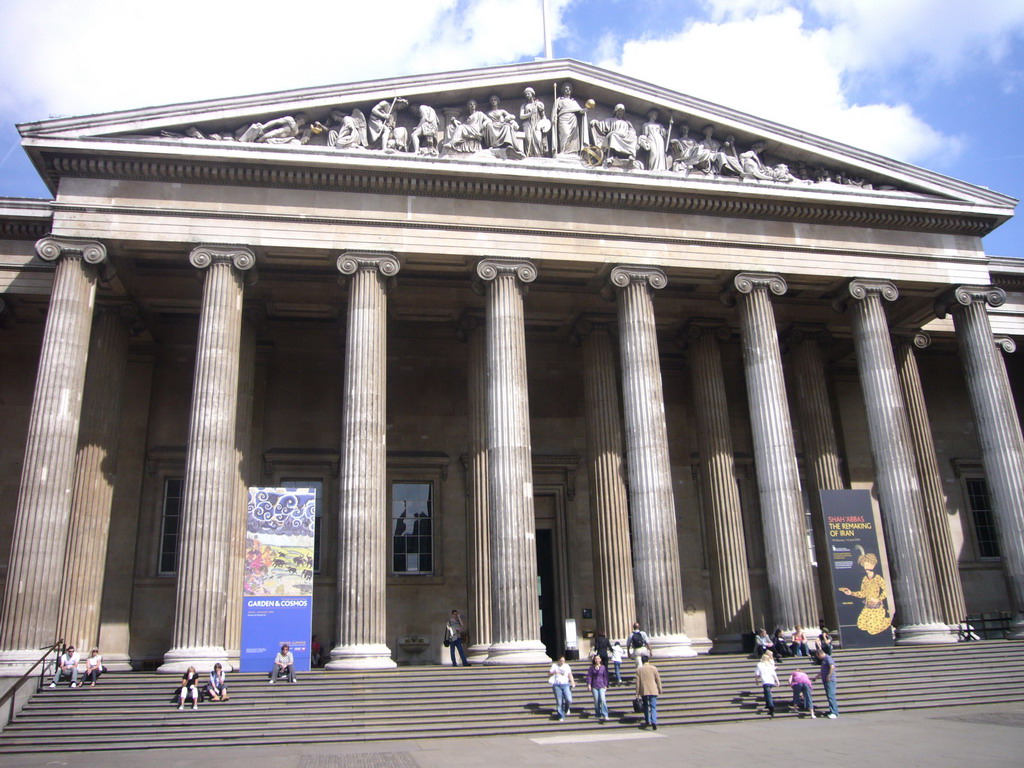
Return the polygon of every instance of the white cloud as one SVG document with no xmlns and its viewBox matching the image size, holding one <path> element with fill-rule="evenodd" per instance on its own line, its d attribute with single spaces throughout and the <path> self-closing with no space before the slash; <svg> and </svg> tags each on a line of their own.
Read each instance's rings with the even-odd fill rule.
<svg viewBox="0 0 1024 768">
<path fill-rule="evenodd" d="M 353 81 L 377 77 L 497 64 L 543 54 L 539 0 L 389 0 L 385 3 L 337 2 L 310 6 L 255 0 L 244 4 L 181 0 L 169 4 L 133 0 L 92 0 L 86 4 L 67 0 L 6 0 L 0 6 L 0 109 L 34 109 L 25 119 L 46 117 L 48 113 L 77 114 Z M 551 4 L 556 26 L 568 0 L 552 0 Z"/>
<path fill-rule="evenodd" d="M 849 95 L 856 76 L 865 72 L 882 83 L 896 66 L 924 67 L 921 77 L 948 75 L 980 52 L 990 58 L 1000 57 L 1012 35 L 1024 30 L 1024 4 L 993 0 L 974 0 L 970 4 L 957 0 L 704 0 L 710 21 L 690 21 L 678 32 L 653 39 L 626 41 L 618 52 L 606 57 L 602 65 L 746 112 L 907 161 L 947 160 L 961 150 L 961 139 L 941 134 L 902 103 L 858 103 Z"/>
</svg>

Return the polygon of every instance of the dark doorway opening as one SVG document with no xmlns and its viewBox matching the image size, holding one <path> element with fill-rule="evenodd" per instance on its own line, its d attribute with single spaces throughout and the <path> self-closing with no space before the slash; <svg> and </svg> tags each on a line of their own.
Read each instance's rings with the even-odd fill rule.
<svg viewBox="0 0 1024 768">
<path fill-rule="evenodd" d="M 551 658 L 556 659 L 563 653 L 559 646 L 557 621 L 553 534 L 552 529 L 537 529 L 536 534 L 538 578 L 538 605 L 540 613 L 540 638 Z"/>
</svg>

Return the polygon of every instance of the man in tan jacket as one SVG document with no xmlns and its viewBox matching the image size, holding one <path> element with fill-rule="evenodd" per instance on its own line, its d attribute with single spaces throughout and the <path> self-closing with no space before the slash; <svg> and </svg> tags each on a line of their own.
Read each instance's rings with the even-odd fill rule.
<svg viewBox="0 0 1024 768">
<path fill-rule="evenodd" d="M 649 662 L 637 668 L 636 679 L 636 697 L 643 699 L 644 727 L 650 726 L 657 731 L 657 698 L 662 692 L 662 684 L 659 670 L 653 663 Z"/>
</svg>

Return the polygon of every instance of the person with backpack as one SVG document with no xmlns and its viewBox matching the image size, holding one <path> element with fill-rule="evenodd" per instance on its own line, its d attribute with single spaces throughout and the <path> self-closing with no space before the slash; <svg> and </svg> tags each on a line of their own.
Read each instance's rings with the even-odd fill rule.
<svg viewBox="0 0 1024 768">
<path fill-rule="evenodd" d="M 652 654 L 648 636 L 645 632 L 641 630 L 639 622 L 634 622 L 632 632 L 627 641 L 628 649 L 628 653 L 633 657 L 638 668 L 643 665 L 645 660 L 649 660 Z"/>
</svg>

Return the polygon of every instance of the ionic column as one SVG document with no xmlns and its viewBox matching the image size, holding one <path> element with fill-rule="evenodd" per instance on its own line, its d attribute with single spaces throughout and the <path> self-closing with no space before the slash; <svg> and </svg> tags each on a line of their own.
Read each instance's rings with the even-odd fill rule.
<svg viewBox="0 0 1024 768">
<path fill-rule="evenodd" d="M 492 624 L 490 580 L 487 440 L 487 340 L 481 318 L 468 314 L 460 318 L 458 334 L 468 345 L 468 393 L 470 432 L 470 447 L 467 459 L 467 521 L 468 531 L 469 633 L 473 643 L 465 650 L 473 662 L 485 660 L 492 641 Z"/>
<path fill-rule="evenodd" d="M 820 490 L 839 490 L 845 488 L 841 470 L 839 454 L 822 355 L 822 346 L 832 343 L 831 336 L 823 326 L 800 325 L 791 328 L 785 336 L 791 352 L 797 405 L 805 464 L 805 473 L 812 514 L 812 529 L 818 561 L 817 574 L 823 614 L 829 627 L 838 627 L 838 616 L 835 590 L 828 561 L 829 541 L 823 517 Z"/>
<path fill-rule="evenodd" d="M 338 645 L 332 649 L 327 669 L 380 669 L 396 667 L 386 642 L 386 593 L 388 524 L 390 519 L 386 479 L 386 299 L 388 278 L 396 276 L 401 266 L 397 258 L 387 253 L 349 252 L 338 257 L 337 266 L 342 275 L 350 276 L 343 398 L 339 511 L 338 516 Z"/>
<path fill-rule="evenodd" d="M 967 382 L 998 533 L 1000 552 L 1013 616 L 1009 638 L 1024 639 L 1024 480 L 1024 440 L 1005 369 L 1005 364 L 994 348 L 992 331 L 986 306 L 998 307 L 1005 303 L 1005 291 L 991 286 L 961 286 L 945 297 L 937 307 L 937 314 L 943 318 L 948 311 L 952 314 Z"/>
<path fill-rule="evenodd" d="M 690 350 L 690 367 L 700 462 L 701 479 L 704 490 L 704 512 L 709 540 L 709 562 L 713 608 L 716 621 L 713 650 L 716 654 L 742 651 L 742 635 L 753 627 L 748 566 L 745 546 L 742 515 L 734 464 L 734 453 L 719 341 L 730 338 L 730 329 L 717 321 L 690 321 L 685 328 L 686 347 Z"/>
<path fill-rule="evenodd" d="M 100 306 L 97 310 L 90 342 L 67 541 L 57 623 L 58 635 L 74 645 L 84 655 L 98 643 L 101 605 L 116 467 L 121 410 L 131 324 L 138 312 L 132 304 L 114 303 Z"/>
<path fill-rule="evenodd" d="M 245 564 L 245 547 L 247 520 L 248 488 L 256 480 L 257 462 L 252 446 L 253 405 L 256 361 L 256 325 L 265 323 L 266 315 L 261 306 L 245 308 L 240 340 L 238 393 L 235 432 L 235 473 L 236 489 L 232 515 L 229 526 L 230 552 L 227 571 L 227 599 L 226 644 L 229 660 L 233 665 L 240 661 L 242 599 Z"/>
<path fill-rule="evenodd" d="M 770 599 L 774 623 L 790 633 L 798 624 L 810 635 L 816 633 L 816 609 L 811 562 L 805 540 L 804 509 L 776 326 L 770 294 L 781 296 L 788 290 L 785 282 L 778 274 L 740 273 L 733 280 L 733 290 L 722 297 L 727 306 L 738 303 L 744 363 L 762 521 Z"/>
<path fill-rule="evenodd" d="M 527 284 L 536 279 L 537 271 L 531 262 L 484 258 L 477 264 L 476 273 L 486 286 L 488 470 L 492 636 L 486 664 L 544 663 L 548 661 L 544 645 L 539 641 L 540 631 L 537 604 L 537 566 L 523 300 Z"/>
<path fill-rule="evenodd" d="M 255 255 L 245 247 L 199 246 L 189 254 L 191 265 L 204 271 L 203 294 L 198 335 L 182 503 L 182 523 L 177 570 L 177 587 L 172 646 L 158 671 L 169 673 L 183 672 L 190 666 L 207 671 L 218 661 L 230 670 L 225 644 L 226 640 L 228 554 L 232 551 L 230 531 L 237 488 L 237 460 L 235 449 L 243 291 L 243 273 L 255 265 Z"/>
<path fill-rule="evenodd" d="M 652 293 L 668 284 L 664 272 L 656 268 L 618 266 L 612 269 L 610 281 L 617 290 L 620 343 L 630 502 L 634 548 L 634 575 L 638 620 L 649 635 L 657 658 L 697 655 L 684 629 L 683 594 L 661 372 Z"/>
<path fill-rule="evenodd" d="M 876 474 L 876 486 L 882 511 L 882 519 L 890 561 L 891 591 L 896 604 L 894 621 L 897 625 L 896 639 L 899 644 L 915 644 L 955 642 L 956 638 L 942 621 L 936 597 L 936 584 L 928 537 L 922 533 L 926 522 L 904 403 L 901 393 L 882 299 L 893 301 L 899 296 L 895 285 L 884 281 L 855 279 L 848 284 L 849 305 L 852 309 L 851 323 L 860 379 L 864 395 L 871 448 Z"/>
<path fill-rule="evenodd" d="M 0 674 L 19 674 L 39 657 L 41 647 L 55 643 L 62 567 L 66 548 L 80 417 L 97 278 L 95 266 L 106 260 L 106 248 L 98 242 L 46 236 L 36 243 L 36 252 L 44 261 L 57 261 L 44 333 L 28 430 L 0 623 Z"/>
<path fill-rule="evenodd" d="M 908 420 L 908 425 L 922 493 L 922 499 L 936 580 L 938 605 L 941 619 L 947 626 L 954 629 L 966 616 L 964 595 L 950 529 L 943 487 L 914 349 L 925 349 L 931 342 L 930 336 L 921 331 L 895 334 L 895 360 Z"/>
<path fill-rule="evenodd" d="M 629 509 L 626 489 L 616 360 L 608 323 L 584 319 L 576 323 L 575 334 L 582 346 L 584 387 L 588 445 L 588 471 L 592 513 L 591 524 L 596 600 L 597 625 L 611 638 L 627 636 L 636 617 L 629 525 Z"/>
</svg>

